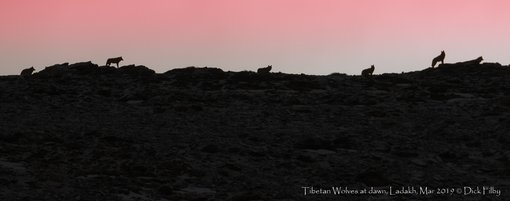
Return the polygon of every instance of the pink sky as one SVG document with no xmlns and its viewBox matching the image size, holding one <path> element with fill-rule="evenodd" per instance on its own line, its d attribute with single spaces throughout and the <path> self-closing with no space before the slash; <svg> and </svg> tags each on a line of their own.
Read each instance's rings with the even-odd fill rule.
<svg viewBox="0 0 510 201">
<path fill-rule="evenodd" d="M 108 57 L 123 56 L 125 60 L 122 64 L 143 64 L 161 73 L 173 68 L 191 66 L 215 66 L 234 71 L 251 70 L 271 64 L 276 71 L 292 73 L 325 74 L 336 72 L 358 74 L 362 68 L 375 64 L 377 73 L 410 71 L 422 69 L 429 66 L 432 58 L 438 55 L 442 49 L 446 51 L 446 62 L 455 62 L 483 56 L 489 62 L 510 63 L 510 57 L 506 55 L 510 50 L 510 27 L 507 22 L 510 17 L 510 1 L 502 0 L 142 0 L 1 0 L 0 5 L 0 74 L 17 74 L 23 68 L 33 66 L 38 70 L 55 63 L 89 61 L 103 65 Z"/>
</svg>

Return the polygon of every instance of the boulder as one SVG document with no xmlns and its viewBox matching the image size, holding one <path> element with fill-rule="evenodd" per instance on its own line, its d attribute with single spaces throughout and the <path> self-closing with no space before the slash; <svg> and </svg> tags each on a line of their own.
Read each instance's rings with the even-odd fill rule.
<svg viewBox="0 0 510 201">
<path fill-rule="evenodd" d="M 134 65 L 129 65 L 120 67 L 118 70 L 120 73 L 125 74 L 142 76 L 153 75 L 155 74 L 155 71 L 145 66 L 141 65 L 136 66 L 136 65 L 132 64 Z"/>
<path fill-rule="evenodd" d="M 72 70 L 73 70 L 81 74 L 86 74 L 91 73 L 98 72 L 98 65 L 96 64 L 94 64 L 90 61 L 86 62 L 81 62 L 69 65 L 69 69 Z"/>
<path fill-rule="evenodd" d="M 56 64 L 51 66 L 49 66 L 37 73 L 36 74 L 40 76 L 59 76 L 69 71 L 69 63 L 64 63 L 60 64 Z"/>
<path fill-rule="evenodd" d="M 173 69 L 166 72 L 163 74 L 167 75 L 180 78 L 184 78 L 184 77 L 196 79 L 222 79 L 226 77 L 226 74 L 222 69 L 213 67 L 205 67 L 201 68 L 192 66 L 192 67 Z"/>
</svg>

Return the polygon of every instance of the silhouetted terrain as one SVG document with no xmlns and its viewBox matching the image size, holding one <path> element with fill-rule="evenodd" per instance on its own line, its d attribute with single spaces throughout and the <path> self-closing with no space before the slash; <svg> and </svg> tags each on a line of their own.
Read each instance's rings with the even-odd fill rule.
<svg viewBox="0 0 510 201">
<path fill-rule="evenodd" d="M 216 68 L 182 68 L 159 74 L 143 66 L 105 67 L 86 63 L 54 65 L 25 78 L 14 76 L 0 76 L 0 200 L 137 200 L 229 200 L 233 201 L 268 200 L 509 200 L 510 190 L 510 67 L 497 64 L 442 64 L 437 68 L 408 73 L 375 75 L 368 78 L 338 74 L 326 76 L 295 75 L 279 73 L 225 72 Z M 475 186 L 494 186 L 502 191 L 502 195 L 389 196 L 304 195 L 302 186 L 329 189 L 333 186 L 355 188 L 390 186 L 406 186 L 452 187 Z"/>
</svg>

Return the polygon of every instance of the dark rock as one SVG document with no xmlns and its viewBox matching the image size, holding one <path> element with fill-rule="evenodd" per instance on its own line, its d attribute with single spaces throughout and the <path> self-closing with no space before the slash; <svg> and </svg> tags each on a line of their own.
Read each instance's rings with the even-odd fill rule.
<svg viewBox="0 0 510 201">
<path fill-rule="evenodd" d="M 318 83 L 313 80 L 310 80 L 304 79 L 302 80 L 291 80 L 285 85 L 290 89 L 300 91 L 305 91 L 307 90 L 318 89 L 322 87 Z"/>
<path fill-rule="evenodd" d="M 163 195 L 168 196 L 174 194 L 174 189 L 169 185 L 161 185 L 158 189 L 158 193 L 162 194 Z"/>
<path fill-rule="evenodd" d="M 124 74 L 126 74 L 138 76 L 147 76 L 154 75 L 155 73 L 155 71 L 146 67 L 147 66 L 139 65 L 140 66 L 132 65 L 126 65 L 128 66 L 123 66 L 119 68 L 118 67 L 118 72 Z"/>
<path fill-rule="evenodd" d="M 386 116 L 386 113 L 378 110 L 373 110 L 371 111 L 370 111 L 366 114 L 371 117 L 376 117 L 381 118 Z"/>
<path fill-rule="evenodd" d="M 231 147 L 227 149 L 228 152 L 232 154 L 236 154 L 240 152 L 242 150 L 238 147 Z"/>
<path fill-rule="evenodd" d="M 128 162 L 124 162 L 126 163 L 122 164 L 121 169 L 122 170 L 124 175 L 132 177 L 155 176 L 154 175 L 154 169 L 151 167 L 147 165 L 143 164 L 139 164 Z"/>
<path fill-rule="evenodd" d="M 294 144 L 294 147 L 298 149 L 333 149 L 334 151 L 334 147 L 331 141 L 326 139 L 324 139 L 317 137 L 305 137 Z"/>
<path fill-rule="evenodd" d="M 342 73 L 334 72 L 336 73 L 332 73 L 327 76 L 338 77 L 347 77 L 347 74 L 343 73 Z"/>
<path fill-rule="evenodd" d="M 164 75 L 169 77 L 172 79 L 182 83 L 200 83 L 201 81 L 220 80 L 226 78 L 227 74 L 222 70 L 218 68 L 204 67 L 205 68 L 191 67 L 186 67 L 188 68 L 183 68 L 173 69 L 164 73 Z"/>
<path fill-rule="evenodd" d="M 490 63 L 484 62 L 486 63 L 482 63 L 481 66 L 481 67 L 485 68 L 494 69 L 504 69 L 507 67 L 503 67 L 500 63 L 495 62 L 497 63 Z"/>
<path fill-rule="evenodd" d="M 259 193 L 253 192 L 241 192 L 233 194 L 230 198 L 229 198 L 226 200 L 231 201 L 252 201 L 261 200 L 265 200 L 265 197 Z"/>
<path fill-rule="evenodd" d="M 309 155 L 305 154 L 301 154 L 297 156 L 296 159 L 297 160 L 298 160 L 305 163 L 312 163 L 316 162 L 316 159 L 313 157 Z"/>
<path fill-rule="evenodd" d="M 202 152 L 211 153 L 216 153 L 220 151 L 219 147 L 217 145 L 213 144 L 211 144 L 204 146 L 201 150 Z"/>
<path fill-rule="evenodd" d="M 4 133 L 0 133 L 0 141 L 8 142 L 9 143 L 13 143 L 17 142 L 21 139 L 22 139 L 24 135 L 23 133 L 7 132 L 2 132 Z"/>
<path fill-rule="evenodd" d="M 90 61 L 86 62 L 82 62 L 69 65 L 69 69 L 77 71 L 79 73 L 85 74 L 90 73 L 94 73 L 98 71 L 98 65 L 96 64 L 94 64 Z"/>
<path fill-rule="evenodd" d="M 99 89 L 97 92 L 99 96 L 100 95 L 106 97 L 111 97 L 112 95 L 112 91 L 110 89 L 106 88 L 101 88 L 103 89 Z"/>
<path fill-rule="evenodd" d="M 398 156 L 399 157 L 407 158 L 411 158 L 419 156 L 419 154 L 414 148 L 405 146 L 398 146 L 396 147 L 395 147 L 393 151 L 392 151 L 394 155 Z"/>
<path fill-rule="evenodd" d="M 255 72 L 249 71 L 242 71 L 233 74 L 229 77 L 229 81 L 238 83 L 241 82 L 250 82 L 259 81 L 260 76 L 258 76 Z"/>
<path fill-rule="evenodd" d="M 97 69 L 98 73 L 103 74 L 109 74 L 117 72 L 118 69 L 116 67 L 110 66 L 101 66 Z"/>
<path fill-rule="evenodd" d="M 345 136 L 336 136 L 335 139 L 332 140 L 332 144 L 335 148 L 350 149 L 355 149 L 356 147 L 356 142 L 352 138 Z"/>
<path fill-rule="evenodd" d="M 448 150 L 449 151 L 444 151 L 441 153 L 439 155 L 440 158 L 445 161 L 449 161 L 456 160 L 458 157 L 456 153 L 452 151 Z"/>
<path fill-rule="evenodd" d="M 60 76 L 68 72 L 69 70 L 69 63 L 64 63 L 62 64 L 57 64 L 47 67 L 36 74 L 40 76 Z"/>
<path fill-rule="evenodd" d="M 394 184 L 396 184 L 392 181 L 385 175 L 379 171 L 371 170 L 367 170 L 363 172 L 362 172 L 356 176 L 356 180 L 359 182 L 371 187 L 390 186 Z"/>
</svg>

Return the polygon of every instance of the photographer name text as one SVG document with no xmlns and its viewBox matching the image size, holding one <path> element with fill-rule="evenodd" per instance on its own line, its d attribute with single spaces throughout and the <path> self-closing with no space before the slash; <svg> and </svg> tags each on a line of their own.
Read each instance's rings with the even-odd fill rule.
<svg viewBox="0 0 510 201">
<path fill-rule="evenodd" d="M 499 189 L 493 186 L 474 186 L 452 187 L 435 188 L 424 186 L 412 186 L 396 187 L 392 186 L 384 187 L 352 188 L 348 187 L 333 187 L 325 188 L 309 186 L 302 186 L 302 192 L 304 196 L 313 195 L 386 195 L 391 196 L 414 195 L 452 195 L 473 196 L 477 195 L 482 196 L 494 196 L 499 197 L 502 193 L 501 189 Z"/>
</svg>

